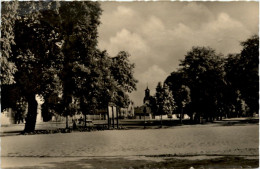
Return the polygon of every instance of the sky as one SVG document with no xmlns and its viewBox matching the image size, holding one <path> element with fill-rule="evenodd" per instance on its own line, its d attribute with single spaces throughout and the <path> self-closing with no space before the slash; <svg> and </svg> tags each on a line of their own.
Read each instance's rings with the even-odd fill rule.
<svg viewBox="0 0 260 169">
<path fill-rule="evenodd" d="M 164 81 L 170 73 L 178 69 L 180 61 L 184 59 L 186 54 L 194 46 L 208 46 L 216 50 L 217 53 L 221 53 L 225 56 L 230 53 L 239 53 L 241 50 L 240 42 L 244 41 L 253 35 L 258 34 L 259 20 L 259 6 L 258 2 L 168 2 L 165 1 L 161 2 L 100 2 L 103 12 L 100 19 L 102 23 L 99 28 L 99 42 L 98 47 L 102 50 L 107 50 L 110 56 L 116 56 L 118 52 L 123 50 L 130 53 L 130 61 L 135 64 L 134 76 L 138 81 L 136 91 L 130 93 L 130 99 L 134 101 L 135 106 L 143 105 L 144 91 L 148 85 L 152 95 L 154 95 L 157 84 Z"/>
</svg>

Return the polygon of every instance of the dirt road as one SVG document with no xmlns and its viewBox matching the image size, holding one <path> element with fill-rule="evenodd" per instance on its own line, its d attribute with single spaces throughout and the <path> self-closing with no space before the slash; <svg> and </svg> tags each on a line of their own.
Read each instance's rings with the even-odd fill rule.
<svg viewBox="0 0 260 169">
<path fill-rule="evenodd" d="M 199 159 L 207 159 L 207 157 L 245 157 L 254 159 L 253 164 L 258 165 L 259 145 L 259 129 L 258 124 L 249 124 L 251 125 L 229 126 L 203 125 L 178 126 L 173 128 L 163 129 L 129 130 L 111 130 L 91 132 L 77 132 L 64 134 L 32 135 L 7 136 L 1 138 L 1 142 L 2 168 L 11 168 L 35 166 L 42 166 L 56 162 L 66 163 L 61 161 L 66 161 L 68 166 L 73 161 L 89 161 L 83 164 L 88 164 L 90 168 L 94 166 L 93 160 L 105 162 L 98 167 L 105 167 L 109 164 L 113 163 L 113 158 L 115 163 L 123 160 L 127 165 L 130 157 L 131 165 L 136 164 L 146 164 L 147 160 L 150 163 L 158 160 L 162 162 L 167 157 L 181 157 L 182 160 L 185 157 L 199 157 Z M 107 160 L 100 160 L 103 158 Z M 144 157 L 142 160 L 140 157 Z"/>
</svg>

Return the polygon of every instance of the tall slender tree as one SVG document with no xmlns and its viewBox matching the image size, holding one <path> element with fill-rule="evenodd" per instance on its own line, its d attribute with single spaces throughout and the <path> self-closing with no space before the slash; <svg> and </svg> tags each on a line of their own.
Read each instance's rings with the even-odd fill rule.
<svg viewBox="0 0 260 169">
<path fill-rule="evenodd" d="M 174 99 L 171 90 L 170 92 L 169 87 L 165 82 L 163 86 L 160 81 L 156 88 L 156 94 L 155 94 L 157 109 L 157 114 L 161 116 L 161 128 L 162 126 L 162 116 L 168 114 L 166 115 L 172 114 L 176 107 Z"/>
<path fill-rule="evenodd" d="M 60 39 L 62 43 L 61 49 L 64 57 L 63 67 L 59 75 L 63 84 L 63 102 L 64 108 L 63 115 L 66 116 L 74 114 L 70 110 L 70 106 L 69 106 L 72 102 L 73 98 L 77 96 L 77 92 L 81 90 L 79 81 L 85 79 L 84 75 L 90 77 L 92 67 L 95 61 L 94 56 L 96 50 L 97 44 L 97 28 L 100 23 L 99 18 L 101 14 L 101 10 L 100 5 L 96 2 L 77 2 L 61 2 L 59 10 L 59 14 L 57 27 Z M 81 102 L 86 99 L 80 98 Z M 92 81 L 89 77 L 88 82 Z"/>
</svg>

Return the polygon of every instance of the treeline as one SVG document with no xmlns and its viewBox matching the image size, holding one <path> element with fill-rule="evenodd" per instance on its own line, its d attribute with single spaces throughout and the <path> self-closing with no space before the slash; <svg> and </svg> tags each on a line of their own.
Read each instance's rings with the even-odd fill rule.
<svg viewBox="0 0 260 169">
<path fill-rule="evenodd" d="M 135 90 L 137 81 L 133 76 L 134 64 L 130 63 L 128 59 L 130 55 L 124 51 L 119 52 L 117 56 L 111 57 L 106 51 L 102 51 L 97 48 L 98 28 L 102 11 L 98 2 L 91 2 L 87 1 L 77 2 L 60 2 L 56 1 L 24 2 L 20 1 L 10 2 L 6 1 L 2 3 L 1 28 L 1 48 L 2 52 L 1 61 L 1 111 L 7 108 L 12 108 L 19 116 L 25 109 L 25 105 L 28 105 L 28 109 L 24 131 L 29 132 L 34 131 L 35 127 L 37 112 L 37 102 L 34 96 L 39 95 L 45 100 L 42 106 L 42 113 L 45 118 L 50 118 L 53 112 L 59 113 L 64 116 L 72 115 L 76 112 L 85 114 L 96 111 L 98 109 L 106 109 L 109 103 L 112 102 L 118 106 L 122 107 L 127 106 L 129 102 L 129 98 L 127 94 Z"/>
<path fill-rule="evenodd" d="M 189 115 L 192 120 L 199 122 L 201 117 L 210 121 L 224 117 L 232 117 L 251 116 L 259 111 L 259 77 L 258 71 L 259 59 L 259 37 L 255 35 L 241 43 L 242 47 L 241 53 L 233 54 L 229 54 L 226 56 L 219 54 L 213 49 L 209 47 L 194 47 L 185 55 L 185 59 L 180 61 L 180 67 L 178 70 L 171 73 L 164 82 L 164 86 L 170 89 L 175 103 L 172 105 L 174 109 L 173 113 L 181 114 L 181 120 L 184 113 Z M 162 85 L 158 84 L 156 96 L 160 93 L 159 91 Z"/>
</svg>

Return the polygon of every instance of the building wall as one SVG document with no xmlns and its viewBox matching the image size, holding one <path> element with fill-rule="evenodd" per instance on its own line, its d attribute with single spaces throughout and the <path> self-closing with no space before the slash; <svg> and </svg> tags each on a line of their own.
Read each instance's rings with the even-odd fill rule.
<svg viewBox="0 0 260 169">
<path fill-rule="evenodd" d="M 13 113 L 14 113 L 11 108 L 7 108 L 6 110 L 1 113 L 0 119 L 1 125 L 5 125 L 14 124 L 15 122 Z"/>
<path fill-rule="evenodd" d="M 12 108 L 7 108 L 6 110 L 1 113 L 0 119 L 1 125 L 6 125 L 15 124 L 15 110 L 14 112 Z M 38 103 L 37 112 L 36 124 L 39 123 L 43 122 L 43 119 L 41 113 L 41 104 L 40 106 Z M 20 121 L 20 123 L 25 123 L 25 119 L 22 120 L 24 121 Z M 27 114 L 28 111 L 27 109 L 25 114 Z M 28 107 L 26 108 L 28 109 Z"/>
</svg>

